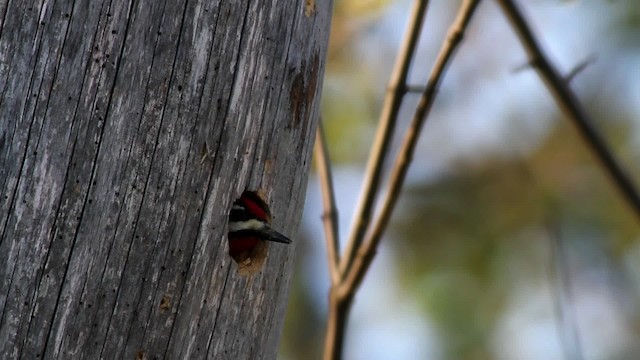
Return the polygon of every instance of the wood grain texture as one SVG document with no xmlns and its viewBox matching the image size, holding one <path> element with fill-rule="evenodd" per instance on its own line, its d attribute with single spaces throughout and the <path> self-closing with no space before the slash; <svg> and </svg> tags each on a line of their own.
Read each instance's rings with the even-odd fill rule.
<svg viewBox="0 0 640 360">
<path fill-rule="evenodd" d="M 313 3 L 313 8 L 305 1 L 89 1 L 27 2 L 0 0 L 0 291 L 0 358 L 62 358 L 275 359 L 285 310 L 295 249 L 295 236 L 301 215 L 317 118 L 331 14 L 331 1 Z M 271 246 L 263 271 L 249 277 L 239 275 L 227 251 L 227 217 L 230 206 L 245 188 L 263 191 L 272 210 L 274 227 L 294 240 L 292 246 Z M 202 162 L 205 147 L 211 152 Z"/>
</svg>

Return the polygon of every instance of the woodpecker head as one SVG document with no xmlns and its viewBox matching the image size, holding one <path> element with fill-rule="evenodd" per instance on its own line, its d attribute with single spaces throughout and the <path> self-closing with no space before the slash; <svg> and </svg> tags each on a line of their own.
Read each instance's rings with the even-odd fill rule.
<svg viewBox="0 0 640 360">
<path fill-rule="evenodd" d="M 239 263 L 243 262 L 251 258 L 255 250 L 263 245 L 265 241 L 270 241 L 288 244 L 292 241 L 270 227 L 271 217 L 267 205 L 256 193 L 248 191 L 244 191 L 241 197 L 234 202 L 229 217 L 229 254 Z"/>
</svg>

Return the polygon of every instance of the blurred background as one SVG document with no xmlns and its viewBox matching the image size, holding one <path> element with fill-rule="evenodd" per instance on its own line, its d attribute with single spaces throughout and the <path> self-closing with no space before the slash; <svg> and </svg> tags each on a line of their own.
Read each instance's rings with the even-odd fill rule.
<svg viewBox="0 0 640 360">
<path fill-rule="evenodd" d="M 466 37 L 443 80 L 436 102 L 425 125 L 406 183 L 377 256 L 355 300 L 346 337 L 345 359 L 640 359 L 640 222 L 595 162 L 591 154 L 531 68 L 522 47 L 494 1 L 483 1 L 478 7 Z M 586 1 L 518 0 L 546 52 L 565 75 L 584 62 L 590 63 L 570 82 L 605 138 L 636 184 L 640 184 L 640 2 L 634 0 Z M 411 0 L 336 0 L 321 111 L 328 137 L 340 216 L 341 241 L 348 235 L 387 82 L 405 29 Z M 322 206 L 316 173 L 310 176 L 305 212 L 297 243 L 297 261 L 279 357 L 283 360 L 321 358 L 330 283 L 321 220 Z M 431 0 L 418 54 L 412 65 L 410 84 L 423 86 L 447 30 L 457 12 L 459 1 Z M 405 99 L 393 151 L 397 149 L 419 96 L 411 93 Z"/>
</svg>

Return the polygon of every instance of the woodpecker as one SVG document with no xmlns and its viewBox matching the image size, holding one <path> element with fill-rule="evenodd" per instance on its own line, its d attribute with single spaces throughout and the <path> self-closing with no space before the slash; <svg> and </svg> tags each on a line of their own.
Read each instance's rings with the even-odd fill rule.
<svg viewBox="0 0 640 360">
<path fill-rule="evenodd" d="M 238 262 L 242 262 L 251 257 L 254 250 L 262 241 L 270 241 L 288 244 L 292 241 L 286 237 L 270 227 L 271 217 L 267 205 L 256 193 L 248 191 L 244 191 L 241 197 L 234 202 L 229 217 L 229 232 L 228 236 L 229 244 L 229 254 Z"/>
</svg>

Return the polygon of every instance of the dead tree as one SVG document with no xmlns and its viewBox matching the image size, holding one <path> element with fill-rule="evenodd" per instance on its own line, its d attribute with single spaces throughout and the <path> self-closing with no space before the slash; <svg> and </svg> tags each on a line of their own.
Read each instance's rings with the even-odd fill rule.
<svg viewBox="0 0 640 360">
<path fill-rule="evenodd" d="M 317 119 L 330 21 L 331 2 L 299 1 L 88 1 L 27 2 L 0 0 L 0 324 L 0 358 L 140 358 L 186 359 L 191 358 L 265 359 L 275 358 L 286 304 L 295 246 L 271 245 L 264 263 L 250 275 L 242 275 L 228 254 L 227 221 L 232 202 L 246 189 L 260 192 L 272 210 L 274 227 L 293 239 L 300 219 Z"/>
</svg>

